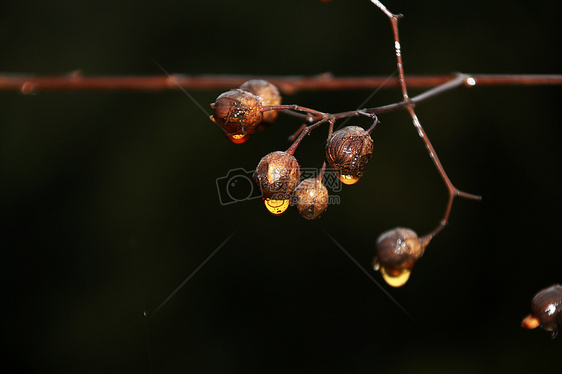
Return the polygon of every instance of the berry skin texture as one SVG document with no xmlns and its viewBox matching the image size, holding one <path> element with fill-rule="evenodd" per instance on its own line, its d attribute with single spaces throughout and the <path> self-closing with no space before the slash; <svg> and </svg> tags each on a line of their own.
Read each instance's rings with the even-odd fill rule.
<svg viewBox="0 0 562 374">
<path fill-rule="evenodd" d="M 371 137 L 363 128 L 355 126 L 347 126 L 333 133 L 327 141 L 325 151 L 325 157 L 330 167 L 339 172 L 339 178 L 342 183 L 350 185 L 356 183 L 363 174 L 366 165 L 372 155 L 373 149 L 373 141 Z"/>
<path fill-rule="evenodd" d="M 532 300 L 531 305 L 532 313 L 526 317 L 522 322 L 522 327 L 529 329 L 533 329 L 540 326 L 543 329 L 552 333 L 552 339 L 556 337 L 560 328 L 562 328 L 562 286 L 558 284 L 555 284 L 538 292 Z"/>
<path fill-rule="evenodd" d="M 300 179 L 300 167 L 297 160 L 293 155 L 286 152 L 278 151 L 267 154 L 261 159 L 254 173 L 253 178 L 260 189 L 267 209 L 274 215 L 279 215 L 285 212 L 290 204 L 291 197 Z"/>
<path fill-rule="evenodd" d="M 394 287 L 402 287 L 408 280 L 412 269 L 415 263 L 423 254 L 428 243 L 424 238 L 420 240 L 415 232 L 409 228 L 398 227 L 380 234 L 376 242 L 376 254 L 373 260 L 373 266 L 375 270 L 379 270 L 388 284 Z"/>
<path fill-rule="evenodd" d="M 326 210 L 328 206 L 328 200 L 329 194 L 326 188 L 318 178 L 309 178 L 302 181 L 297 187 L 293 196 L 293 200 L 300 215 L 305 219 L 312 220 L 320 218 Z"/>
<path fill-rule="evenodd" d="M 235 89 L 223 93 L 217 97 L 216 101 L 211 106 L 213 110 L 213 114 L 210 119 L 219 125 L 229 140 L 236 144 L 244 143 L 255 131 L 263 117 L 260 109 L 262 102 L 261 98 L 249 92 L 239 89 Z"/>
<path fill-rule="evenodd" d="M 261 98 L 263 106 L 267 106 L 280 105 L 282 101 L 279 91 L 276 86 L 264 80 L 249 80 L 241 85 L 240 89 L 247 91 Z M 273 110 L 263 112 L 263 118 L 258 128 L 266 126 L 274 122 L 278 115 L 278 111 Z"/>
</svg>

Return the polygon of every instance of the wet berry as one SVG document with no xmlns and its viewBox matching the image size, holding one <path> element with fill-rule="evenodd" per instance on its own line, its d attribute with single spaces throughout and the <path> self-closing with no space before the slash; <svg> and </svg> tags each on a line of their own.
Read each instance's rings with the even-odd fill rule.
<svg viewBox="0 0 562 374">
<path fill-rule="evenodd" d="M 328 191 L 319 178 L 309 178 L 303 180 L 297 187 L 293 196 L 293 201 L 300 215 L 309 220 L 313 220 L 321 217 L 326 210 L 328 205 L 328 198 L 329 196 Z"/>
<path fill-rule="evenodd" d="M 375 270 L 380 270 L 383 277 L 388 284 L 394 287 L 399 287 L 403 285 L 408 281 L 412 269 L 415 263 L 422 255 L 429 241 L 424 238 L 419 239 L 417 235 L 413 230 L 406 228 L 398 227 L 380 234 L 376 242 L 376 254 L 373 260 L 373 266 Z"/>
<path fill-rule="evenodd" d="M 234 89 L 221 94 L 211 106 L 213 110 L 212 120 L 219 125 L 229 140 L 237 144 L 245 142 L 255 131 L 258 125 L 262 120 L 262 114 L 260 110 L 262 101 L 261 98 L 249 92 L 239 89 Z"/>
<path fill-rule="evenodd" d="M 300 179 L 300 167 L 296 159 L 293 155 L 286 152 L 278 151 L 267 154 L 261 159 L 254 173 L 253 177 L 261 192 L 267 209 L 273 214 L 278 215 L 284 213 L 290 204 L 291 197 Z"/>
<path fill-rule="evenodd" d="M 276 86 L 264 80 L 249 80 L 241 85 L 240 89 L 244 90 L 262 98 L 262 105 L 267 106 L 280 105 L 282 101 L 280 93 Z M 266 126 L 274 122 L 278 115 L 278 111 L 273 110 L 263 112 L 263 118 L 258 128 Z"/>
<path fill-rule="evenodd" d="M 326 145 L 325 154 L 326 159 L 330 167 L 336 171 L 341 182 L 348 185 L 356 183 L 363 174 L 364 169 L 373 152 L 373 141 L 371 137 L 363 128 L 355 126 L 347 126 L 333 133 L 328 140 Z"/>
</svg>

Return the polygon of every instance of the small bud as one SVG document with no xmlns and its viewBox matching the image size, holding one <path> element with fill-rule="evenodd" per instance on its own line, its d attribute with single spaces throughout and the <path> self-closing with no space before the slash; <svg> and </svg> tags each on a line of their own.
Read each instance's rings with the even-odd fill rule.
<svg viewBox="0 0 562 374">
<path fill-rule="evenodd" d="M 556 337 L 560 328 L 562 327 L 562 286 L 557 284 L 541 290 L 532 298 L 531 307 L 532 313 L 525 318 L 522 323 L 522 327 L 529 329 L 533 329 L 540 326 L 544 330 L 552 332 L 552 338 Z"/>
<path fill-rule="evenodd" d="M 398 227 L 380 234 L 376 242 L 376 255 L 373 260 L 373 266 L 375 270 L 379 270 L 387 283 L 391 286 L 396 287 L 400 287 L 408 281 L 411 271 L 416 261 L 422 256 L 429 241 L 425 238 L 419 239 L 417 235 L 412 229 Z"/>
<path fill-rule="evenodd" d="M 306 219 L 313 220 L 321 217 L 326 210 L 328 205 L 328 191 L 326 188 L 318 178 L 309 178 L 302 181 L 297 187 L 294 193 L 293 200 L 295 203 L 299 214 Z"/>
<path fill-rule="evenodd" d="M 373 141 L 371 137 L 363 128 L 355 126 L 347 126 L 333 133 L 327 141 L 325 152 L 327 162 L 331 167 L 340 173 L 339 178 L 342 183 L 350 185 L 356 183 L 363 174 L 364 169 L 373 152 Z"/>
<path fill-rule="evenodd" d="M 277 151 L 268 154 L 261 159 L 254 173 L 253 177 L 262 192 L 262 197 L 267 208 L 272 214 L 277 215 L 284 213 L 289 206 L 291 197 L 300 179 L 300 167 L 296 159 L 293 155 L 286 152 Z"/>
<path fill-rule="evenodd" d="M 263 106 L 267 106 L 280 105 L 282 100 L 279 92 L 276 86 L 264 80 L 249 80 L 241 85 L 240 89 L 247 91 L 261 98 Z M 263 118 L 260 127 L 273 123 L 278 116 L 278 112 L 274 110 L 263 112 Z"/>
<path fill-rule="evenodd" d="M 255 131 L 258 125 L 262 120 L 262 114 L 260 110 L 262 102 L 261 98 L 249 92 L 238 89 L 234 89 L 221 94 L 211 106 L 213 110 L 212 120 L 219 125 L 227 137 L 234 143 L 239 144 L 245 142 Z"/>
</svg>

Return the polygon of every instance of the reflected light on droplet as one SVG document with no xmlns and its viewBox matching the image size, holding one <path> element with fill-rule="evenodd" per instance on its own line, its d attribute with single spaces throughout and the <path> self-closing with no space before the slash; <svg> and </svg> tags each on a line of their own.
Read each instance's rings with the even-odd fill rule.
<svg viewBox="0 0 562 374">
<path fill-rule="evenodd" d="M 229 140 L 233 143 L 238 144 L 240 144 L 246 142 L 249 138 L 250 136 L 247 134 L 241 135 L 243 134 L 238 134 L 234 135 L 228 135 Z"/>
<path fill-rule="evenodd" d="M 410 276 L 411 272 L 410 270 L 402 270 L 402 272 L 397 275 L 388 274 L 384 267 L 380 267 L 380 271 L 383 277 L 383 278 L 387 283 L 388 284 L 393 287 L 400 287 L 404 285 L 408 280 Z"/>
<path fill-rule="evenodd" d="M 269 198 L 265 198 L 267 199 L 264 199 L 264 203 L 267 209 L 270 213 L 274 215 L 278 215 L 282 214 L 286 211 L 290 204 L 290 199 L 282 200 L 274 200 Z"/>
<path fill-rule="evenodd" d="M 526 328 L 527 329 L 534 329 L 540 326 L 540 321 L 535 317 L 531 315 L 528 315 L 522 322 L 522 327 Z"/>
<path fill-rule="evenodd" d="M 338 176 L 341 182 L 347 185 L 351 185 L 356 183 L 359 179 L 359 177 L 355 177 L 351 175 L 343 175 L 343 174 Z"/>
</svg>

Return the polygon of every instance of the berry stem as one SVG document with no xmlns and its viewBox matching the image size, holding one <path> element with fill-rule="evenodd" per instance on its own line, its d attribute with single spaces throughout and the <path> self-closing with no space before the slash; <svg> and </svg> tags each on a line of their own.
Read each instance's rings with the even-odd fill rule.
<svg viewBox="0 0 562 374">
<path fill-rule="evenodd" d="M 323 177 L 325 170 L 327 164 L 326 161 L 324 161 L 317 178 L 321 183 L 323 178 Z"/>
<path fill-rule="evenodd" d="M 285 104 L 283 105 L 262 106 L 260 109 L 261 112 L 264 112 L 272 110 L 283 111 L 288 110 L 307 113 L 311 115 L 310 119 L 317 117 L 325 118 L 329 114 L 312 109 L 297 105 L 291 104 Z"/>
<path fill-rule="evenodd" d="M 302 124 L 288 139 L 290 141 L 294 141 L 302 132 L 306 127 L 307 126 L 306 124 Z"/>
<path fill-rule="evenodd" d="M 318 176 L 318 180 L 321 182 L 322 182 L 325 171 L 327 164 L 326 160 L 324 160 L 323 164 Z M 332 136 L 335 121 L 333 118 L 329 121 L 329 126 L 327 139 L 328 139 Z"/>
<path fill-rule="evenodd" d="M 299 136 L 289 148 L 286 152 L 287 153 L 293 155 L 296 150 L 300 144 L 303 138 L 313 130 L 322 124 L 327 122 L 331 123 L 330 129 L 331 127 L 332 129 L 334 120 L 332 116 L 330 115 L 326 115 L 325 117 L 311 125 L 308 126 L 302 129 Z"/>
<path fill-rule="evenodd" d="M 370 135 L 373 131 L 378 123 L 380 122 L 375 114 L 369 114 L 369 118 L 370 116 L 373 120 L 373 123 L 370 128 L 365 131 Z"/>
</svg>

